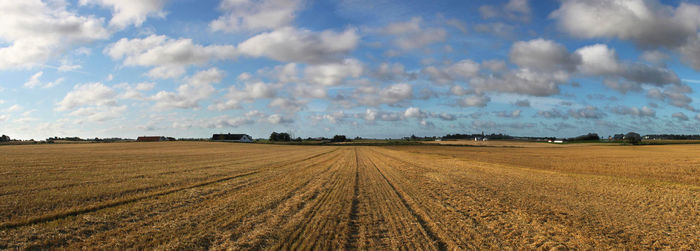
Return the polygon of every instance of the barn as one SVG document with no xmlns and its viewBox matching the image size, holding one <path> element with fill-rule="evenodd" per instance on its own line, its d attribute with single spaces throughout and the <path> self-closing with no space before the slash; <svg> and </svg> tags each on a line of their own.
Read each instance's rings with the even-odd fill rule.
<svg viewBox="0 0 700 251">
<path fill-rule="evenodd" d="M 213 134 L 212 139 L 212 140 L 219 141 L 225 141 L 244 142 L 253 142 L 252 137 L 246 134 L 233 134 L 229 133 L 227 134 Z"/>
<path fill-rule="evenodd" d="M 137 138 L 137 142 L 152 142 L 167 141 L 167 138 L 163 136 L 140 136 Z"/>
</svg>

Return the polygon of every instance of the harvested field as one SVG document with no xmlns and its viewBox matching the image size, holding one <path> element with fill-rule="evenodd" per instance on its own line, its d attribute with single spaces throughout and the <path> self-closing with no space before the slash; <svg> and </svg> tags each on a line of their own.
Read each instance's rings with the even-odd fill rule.
<svg viewBox="0 0 700 251">
<path fill-rule="evenodd" d="M 0 155 L 0 249 L 50 248 L 69 249 L 331 249 L 548 249 L 558 247 L 582 249 L 700 249 L 700 145 L 635 146 L 504 147 L 399 146 L 385 147 L 363 146 L 295 146 L 194 142 L 159 142 L 151 143 L 3 146 Z"/>
</svg>

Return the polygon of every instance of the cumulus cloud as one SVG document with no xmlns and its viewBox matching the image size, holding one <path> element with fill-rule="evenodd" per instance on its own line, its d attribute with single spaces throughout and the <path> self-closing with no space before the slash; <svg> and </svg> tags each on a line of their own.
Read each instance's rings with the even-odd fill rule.
<svg viewBox="0 0 700 251">
<path fill-rule="evenodd" d="M 336 61 L 349 52 L 357 47 L 359 39 L 356 29 L 348 29 L 342 32 L 336 32 L 328 30 L 320 32 L 315 32 L 308 30 L 289 27 L 284 27 L 273 31 L 259 34 L 239 44 L 238 49 L 241 54 L 253 57 L 265 57 L 284 62 L 299 62 L 315 64 Z"/>
<path fill-rule="evenodd" d="M 451 83 L 456 80 L 464 81 L 479 75 L 480 68 L 479 64 L 469 59 L 465 59 L 449 65 L 442 69 L 432 66 L 427 67 L 422 70 L 422 73 L 427 74 L 430 80 L 438 84 L 447 84 Z"/>
<path fill-rule="evenodd" d="M 416 74 L 407 72 L 404 66 L 400 63 L 381 63 L 372 73 L 373 76 L 378 79 L 384 81 L 389 81 L 412 80 L 416 78 Z"/>
<path fill-rule="evenodd" d="M 407 118 L 415 118 L 422 119 L 427 117 L 429 115 L 423 111 L 419 108 L 415 107 L 410 107 L 405 110 L 404 115 Z"/>
<path fill-rule="evenodd" d="M 152 35 L 142 39 L 131 39 L 123 38 L 105 48 L 104 53 L 108 55 L 115 60 L 123 60 L 123 64 L 129 66 L 141 66 L 154 67 L 147 74 L 154 78 L 171 78 L 178 77 L 185 73 L 186 67 L 192 65 L 202 65 L 212 60 L 217 60 L 232 59 L 237 55 L 235 47 L 231 45 L 215 45 L 203 46 L 198 44 L 194 44 L 191 39 L 172 39 L 162 35 Z"/>
<path fill-rule="evenodd" d="M 312 83 L 327 86 L 333 86 L 341 84 L 343 80 L 349 77 L 358 78 L 363 74 L 364 68 L 363 64 L 359 60 L 353 59 L 346 59 L 339 63 L 332 63 L 316 65 L 312 65 L 305 68 L 305 78 Z"/>
<path fill-rule="evenodd" d="M 616 114 L 637 117 L 656 117 L 656 111 L 646 106 L 641 107 L 643 108 L 632 107 L 622 106 L 619 106 L 612 108 L 611 111 Z"/>
<path fill-rule="evenodd" d="M 486 106 L 491 99 L 487 96 L 479 95 L 471 95 L 459 100 L 458 105 L 464 107 L 486 107 Z"/>
<path fill-rule="evenodd" d="M 222 116 L 218 116 L 213 118 L 209 118 L 194 120 L 182 120 L 173 122 L 172 128 L 177 128 L 186 129 L 194 127 L 208 128 L 212 129 L 217 128 L 234 128 L 246 125 L 250 125 L 255 123 L 254 120 L 246 116 L 231 116 L 226 115 Z"/>
<path fill-rule="evenodd" d="M 32 67 L 43 63 L 55 56 L 72 47 L 94 41 L 109 38 L 110 32 L 103 25 L 105 20 L 91 16 L 81 16 L 76 13 L 67 10 L 65 3 L 58 1 L 46 3 L 38 0 L 28 0 L 26 1 L 1 1 L 0 6 L 0 22 L 3 26 L 0 30 L 0 37 L 6 44 L 0 45 L 0 69 Z"/>
<path fill-rule="evenodd" d="M 567 119 L 568 117 L 565 113 L 559 110 L 555 109 L 550 109 L 552 110 L 544 110 L 538 111 L 536 116 L 545 118 L 550 119 Z"/>
<path fill-rule="evenodd" d="M 404 83 L 400 83 L 391 85 L 383 89 L 373 88 L 375 87 L 361 88 L 357 88 L 355 96 L 359 104 L 373 106 L 377 106 L 382 104 L 393 105 L 410 100 L 413 96 L 413 88 L 411 85 Z"/>
<path fill-rule="evenodd" d="M 423 28 L 421 24 L 423 20 L 419 17 L 415 17 L 408 21 L 392 23 L 388 25 L 381 30 L 381 33 L 395 36 L 394 43 L 397 46 L 402 49 L 407 50 L 423 48 L 431 44 L 445 41 L 448 35 L 444 29 L 440 28 Z"/>
<path fill-rule="evenodd" d="M 689 119 L 684 113 L 680 112 L 677 112 L 672 114 L 672 118 L 674 118 L 678 120 L 679 121 L 688 121 Z"/>
<path fill-rule="evenodd" d="M 225 14 L 210 23 L 210 28 L 215 31 L 233 32 L 245 30 L 252 31 L 257 31 L 274 29 L 287 26 L 293 22 L 296 12 L 303 7 L 303 0 L 264 0 L 260 1 L 244 0 L 222 0 L 219 7 Z"/>
<path fill-rule="evenodd" d="M 263 82 L 253 82 L 251 83 L 246 83 L 243 89 L 239 89 L 235 86 L 229 87 L 228 92 L 224 96 L 222 100 L 218 100 L 213 104 L 209 106 L 209 110 L 217 110 L 219 111 L 233 109 L 240 109 L 242 103 L 249 103 L 259 99 L 275 98 L 277 94 L 277 87 Z"/>
<path fill-rule="evenodd" d="M 490 19 L 502 17 L 518 21 L 529 21 L 531 17 L 531 13 L 532 11 L 530 6 L 528 0 L 509 0 L 504 6 L 484 5 L 480 6 L 479 9 L 480 16 L 484 19 Z"/>
<path fill-rule="evenodd" d="M 586 107 L 579 109 L 571 109 L 567 112 L 571 117 L 579 119 L 600 119 L 606 116 L 606 114 L 598 109 L 597 107 L 590 106 L 586 106 Z"/>
<path fill-rule="evenodd" d="M 385 121 L 398 121 L 403 119 L 403 113 L 397 112 L 388 112 L 382 111 L 375 109 L 367 109 L 364 114 L 359 114 L 358 116 L 368 122 L 373 123 L 378 120 Z"/>
<path fill-rule="evenodd" d="M 494 22 L 492 23 L 486 23 L 478 24 L 474 25 L 474 30 L 478 32 L 491 34 L 500 37 L 504 38 L 508 38 L 512 37 L 515 31 L 515 26 L 507 24 L 500 22 Z"/>
<path fill-rule="evenodd" d="M 521 110 L 514 110 L 509 112 L 507 111 L 502 111 L 494 112 L 494 113 L 497 117 L 508 118 L 519 118 L 521 114 Z"/>
<path fill-rule="evenodd" d="M 180 85 L 175 92 L 161 91 L 150 97 L 148 99 L 155 101 L 154 108 L 160 110 L 176 108 L 184 109 L 193 108 L 199 108 L 199 102 L 208 98 L 215 92 L 215 88 L 211 85 L 214 83 L 218 83 L 222 80 L 224 73 L 220 70 L 216 68 L 210 68 L 210 69 L 197 72 L 192 76 L 186 79 L 184 84 Z"/>
<path fill-rule="evenodd" d="M 694 99 L 687 95 L 693 92 L 691 87 L 687 85 L 682 84 L 680 85 L 674 85 L 668 86 L 662 89 L 656 88 L 652 88 L 648 89 L 647 93 L 647 97 L 663 101 L 676 107 L 684 108 L 692 111 L 696 111 L 696 109 L 690 105 Z"/>
<path fill-rule="evenodd" d="M 78 107 L 87 105 L 106 106 L 116 106 L 116 93 L 113 89 L 98 82 L 92 83 L 75 85 L 73 89 L 59 102 L 57 104 L 56 111 L 65 111 L 72 110 Z"/>
<path fill-rule="evenodd" d="M 558 71 L 549 73 L 545 72 L 534 71 L 527 68 L 521 68 L 502 75 L 491 75 L 474 78 L 470 81 L 470 86 L 478 92 L 492 91 L 510 93 L 525 94 L 535 96 L 551 96 L 560 92 L 559 85 L 565 84 L 570 79 L 570 74 L 564 71 Z"/>
<path fill-rule="evenodd" d="M 559 9 L 550 15 L 557 20 L 560 28 L 573 36 L 584 38 L 612 37 L 627 40 L 631 40 L 643 47 L 649 47 L 664 46 L 670 48 L 681 46 L 691 37 L 696 35 L 700 22 L 697 18 L 700 14 L 700 8 L 696 5 L 688 3 L 682 3 L 676 8 L 664 5 L 655 0 L 632 0 L 618 1 L 592 0 L 568 0 L 563 2 Z"/>
<path fill-rule="evenodd" d="M 518 100 L 513 104 L 519 107 L 530 107 L 530 101 L 528 100 Z"/>
<path fill-rule="evenodd" d="M 294 121 L 294 120 L 289 118 L 285 118 L 284 116 L 277 114 L 272 114 L 267 117 L 267 122 L 271 123 L 272 124 L 286 124 L 293 123 Z"/>
<path fill-rule="evenodd" d="M 291 113 L 295 113 L 305 108 L 307 102 L 302 100 L 298 100 L 294 98 L 287 98 L 280 97 L 273 99 L 269 104 L 270 107 L 273 107 L 278 109 L 284 111 Z"/>
<path fill-rule="evenodd" d="M 165 12 L 162 11 L 166 0 L 80 0 L 80 4 L 83 5 L 94 4 L 109 8 L 112 10 L 112 18 L 109 25 L 122 29 L 130 25 L 141 26 L 145 22 L 148 17 L 165 17 Z"/>
<path fill-rule="evenodd" d="M 567 0 L 562 2 L 560 7 L 549 16 L 557 20 L 560 29 L 574 36 L 584 38 L 615 38 L 632 41 L 642 48 L 649 49 L 663 47 L 676 50 L 680 53 L 684 61 L 697 70 L 700 69 L 700 52 L 700 43 L 698 37 L 698 30 L 700 26 L 700 5 L 684 2 L 675 7 L 660 3 L 656 0 L 632 0 L 618 1 L 592 0 Z"/>
<path fill-rule="evenodd" d="M 572 54 L 562 45 L 552 41 L 539 38 L 528 41 L 520 41 L 513 44 L 509 55 L 511 61 L 521 67 L 535 70 L 550 71 L 564 70 L 571 71 L 581 62 L 581 58 L 576 54 Z"/>
<path fill-rule="evenodd" d="M 76 110 L 69 113 L 70 116 L 79 117 L 76 121 L 77 123 L 81 123 L 85 121 L 97 122 L 101 122 L 121 117 L 127 110 L 127 105 L 122 105 L 120 106 L 114 106 L 102 107 L 98 106 L 82 107 Z"/>
</svg>

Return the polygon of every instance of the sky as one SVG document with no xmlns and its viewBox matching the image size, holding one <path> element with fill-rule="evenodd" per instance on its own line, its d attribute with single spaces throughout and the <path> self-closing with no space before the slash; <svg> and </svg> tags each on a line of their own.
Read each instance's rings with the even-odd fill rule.
<svg viewBox="0 0 700 251">
<path fill-rule="evenodd" d="M 182 138 L 210 137 L 214 133 L 244 133 L 265 139 L 272 131 L 287 132 L 296 137 L 331 137 L 336 134 L 374 138 L 393 138 L 411 135 L 440 136 L 450 133 L 500 133 L 523 136 L 574 136 L 593 132 L 603 136 L 633 131 L 643 134 L 700 134 L 700 14 L 700 1 L 616 0 L 395 1 L 391 0 L 83 0 L 0 0 L 0 133 L 16 139 L 44 139 L 55 136 L 135 138 L 144 135 L 161 135 Z"/>
</svg>

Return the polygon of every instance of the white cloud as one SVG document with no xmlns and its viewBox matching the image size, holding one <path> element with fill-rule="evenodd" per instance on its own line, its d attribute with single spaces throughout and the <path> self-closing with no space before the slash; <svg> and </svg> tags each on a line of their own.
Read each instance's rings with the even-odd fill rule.
<svg viewBox="0 0 700 251">
<path fill-rule="evenodd" d="M 127 110 L 126 104 L 121 106 L 114 106 L 102 107 L 98 106 L 82 107 L 68 114 L 71 116 L 80 117 L 76 122 L 80 123 L 84 121 L 99 122 L 110 120 L 117 118 L 122 117 Z"/>
<path fill-rule="evenodd" d="M 185 83 L 181 85 L 177 88 L 177 92 L 173 92 L 161 91 L 148 99 L 150 99 L 156 102 L 154 107 L 160 110 L 164 109 L 177 108 L 186 109 L 199 107 L 199 102 L 208 98 L 215 92 L 215 88 L 211 85 L 214 83 L 218 83 L 222 80 L 224 73 L 220 70 L 216 68 L 209 68 L 211 69 L 201 71 L 188 78 Z"/>
<path fill-rule="evenodd" d="M 518 21 L 529 21 L 531 17 L 531 8 L 529 4 L 528 0 L 509 0 L 502 8 L 492 5 L 484 5 L 479 7 L 479 13 L 483 19 L 490 19 L 502 17 Z"/>
<path fill-rule="evenodd" d="M 38 79 L 43 75 L 43 71 L 40 71 L 33 75 L 32 75 L 28 81 L 24 83 L 24 87 L 30 88 L 34 88 L 39 86 L 41 85 L 41 81 Z"/>
<path fill-rule="evenodd" d="M 10 108 L 5 109 L 5 112 L 10 113 L 12 113 L 20 111 L 24 108 L 23 107 L 17 104 L 15 104 L 9 107 Z"/>
<path fill-rule="evenodd" d="M 376 89 L 372 89 L 366 90 L 364 94 L 356 94 L 356 98 L 359 103 L 363 105 L 376 106 L 383 104 L 393 105 L 410 100 L 413 96 L 413 89 L 411 85 L 404 83 L 400 83 L 398 84 L 394 84 L 383 89 L 378 90 Z M 358 90 L 362 90 L 361 88 Z"/>
<path fill-rule="evenodd" d="M 687 121 L 690 119 L 683 113 L 681 112 L 677 112 L 672 114 L 672 118 L 674 118 L 680 121 Z"/>
<path fill-rule="evenodd" d="M 341 63 L 333 63 L 317 65 L 312 65 L 305 68 L 305 78 L 312 83 L 327 86 L 332 86 L 341 84 L 343 80 L 349 77 L 357 78 L 361 76 L 364 70 L 364 67 L 360 61 L 355 59 L 346 59 Z"/>
<path fill-rule="evenodd" d="M 491 100 L 490 97 L 481 95 L 471 95 L 459 100 L 458 105 L 462 106 L 463 107 L 486 107 L 487 103 Z"/>
<path fill-rule="evenodd" d="M 427 113 L 426 113 L 419 108 L 415 107 L 410 107 L 405 110 L 404 115 L 407 118 L 418 118 L 420 119 L 425 118 L 427 117 Z"/>
<path fill-rule="evenodd" d="M 524 94 L 535 96 L 548 96 L 560 93 L 559 85 L 566 83 L 569 80 L 570 74 L 564 71 L 558 71 L 549 73 L 533 71 L 526 68 L 521 68 L 507 73 L 503 75 L 496 75 L 482 76 L 472 79 L 469 84 L 473 88 L 479 93 L 489 91 Z"/>
<path fill-rule="evenodd" d="M 423 29 L 421 26 L 422 18 L 418 17 L 414 17 L 410 21 L 391 23 L 379 31 L 384 34 L 396 36 L 394 43 L 397 46 L 402 49 L 407 50 L 422 48 L 434 43 L 445 41 L 448 35 L 444 29 L 440 28 L 429 28 Z"/>
<path fill-rule="evenodd" d="M 264 0 L 260 1 L 244 0 L 222 0 L 219 7 L 226 13 L 210 23 L 210 28 L 215 31 L 219 31 L 232 32 L 244 30 L 257 31 L 274 29 L 290 25 L 294 20 L 296 12 L 303 7 L 303 0 Z"/>
<path fill-rule="evenodd" d="M 91 16 L 82 16 L 67 10 L 64 2 L 60 1 L 45 3 L 39 0 L 11 1 L 0 1 L 0 22 L 2 26 L 0 30 L 0 38 L 9 44 L 5 47 L 0 47 L 0 69 L 32 67 L 45 62 L 51 58 L 74 46 L 102 39 L 109 38 L 110 32 L 103 27 L 104 20 Z"/>
<path fill-rule="evenodd" d="M 112 9 L 112 18 L 109 25 L 122 29 L 130 25 L 141 26 L 146 21 L 147 17 L 165 17 L 165 14 L 162 10 L 166 0 L 80 0 L 81 5 L 95 4 Z"/>
<path fill-rule="evenodd" d="M 113 89 L 98 82 L 92 83 L 75 85 L 72 91 L 71 91 L 59 102 L 57 104 L 56 111 L 65 111 L 72 110 L 78 107 L 90 105 L 99 106 L 112 106 L 116 105 L 116 93 Z"/>
<path fill-rule="evenodd" d="M 623 115 L 638 117 L 656 117 L 656 111 L 651 108 L 644 106 L 642 108 L 632 107 L 622 106 L 618 106 L 611 109 L 612 112 L 616 114 Z"/>
<path fill-rule="evenodd" d="M 585 74 L 596 75 L 606 75 L 618 73 L 622 67 L 618 61 L 616 52 L 603 44 L 594 44 L 596 45 L 586 46 L 576 50 L 576 54 L 580 55 L 582 62 L 578 67 L 579 71 Z"/>
<path fill-rule="evenodd" d="M 231 86 L 222 101 L 220 100 L 209 106 L 209 110 L 217 110 L 221 111 L 224 110 L 237 109 L 241 108 L 241 103 L 247 103 L 254 102 L 256 99 L 273 98 L 277 95 L 277 87 L 263 82 L 255 82 L 253 83 L 246 83 L 244 88 L 239 90 L 236 86 Z"/>
<path fill-rule="evenodd" d="M 632 41 L 641 47 L 648 49 L 663 47 L 678 51 L 685 62 L 696 70 L 700 69 L 700 38 L 698 38 L 698 30 L 700 26 L 700 5 L 685 2 L 681 2 L 677 7 L 662 4 L 655 0 L 626 0 L 622 1 L 588 0 L 568 0 L 563 2 L 559 9 L 553 12 L 550 16 L 557 19 L 560 29 L 574 36 L 584 38 L 615 38 Z"/>
<path fill-rule="evenodd" d="M 34 88 L 38 87 L 49 88 L 56 86 L 62 83 L 64 79 L 63 78 L 59 78 L 55 80 L 44 85 L 41 81 L 40 79 L 43 75 L 43 71 L 40 71 L 31 76 L 29 80 L 28 81 L 24 83 L 24 87 L 29 88 Z"/>
<path fill-rule="evenodd" d="M 267 122 L 268 122 L 272 124 L 287 124 L 295 122 L 293 120 L 293 119 L 283 117 L 282 115 L 276 114 L 272 114 L 267 117 Z"/>
<path fill-rule="evenodd" d="M 519 118 L 521 114 L 521 110 L 516 110 L 518 109 L 509 112 L 507 111 L 502 111 L 494 112 L 497 117 L 510 118 Z"/>
<path fill-rule="evenodd" d="M 612 37 L 627 40 L 631 40 L 644 47 L 664 46 L 669 48 L 673 48 L 683 45 L 689 38 L 696 35 L 700 22 L 697 18 L 700 14 L 700 9 L 696 4 L 682 3 L 676 8 L 664 5 L 655 0 L 626 0 L 616 1 L 594 0 L 568 0 L 563 2 L 559 9 L 550 15 L 557 20 L 561 29 L 576 37 L 587 38 Z"/>
<path fill-rule="evenodd" d="M 235 47 L 231 45 L 215 45 L 203 46 L 198 44 L 194 44 L 191 39 L 172 39 L 162 35 L 152 35 L 142 39 L 131 39 L 123 38 L 105 48 L 104 52 L 115 60 L 123 59 L 123 64 L 129 66 L 150 66 L 154 67 L 148 73 L 149 76 L 156 78 L 173 78 L 184 74 L 186 67 L 192 65 L 202 65 L 212 60 L 222 60 L 235 58 L 237 55 Z"/>
<path fill-rule="evenodd" d="M 456 80 L 464 81 L 479 75 L 480 65 L 477 63 L 468 59 L 464 59 L 453 64 L 449 65 L 443 69 L 440 69 L 434 66 L 429 66 L 423 69 L 422 72 L 428 75 L 429 79 L 434 83 L 441 84 L 447 84 L 451 83 Z"/>
<path fill-rule="evenodd" d="M 691 111 L 696 111 L 696 109 L 690 105 L 694 99 L 687 95 L 693 92 L 692 87 L 682 84 L 680 85 L 671 85 L 666 87 L 662 89 L 656 88 L 651 88 L 647 90 L 647 97 L 663 101 L 673 106 L 687 109 Z"/>
<path fill-rule="evenodd" d="M 606 114 L 598 109 L 597 107 L 591 106 L 586 106 L 586 107 L 579 109 L 569 109 L 568 114 L 572 117 L 578 119 L 598 119 L 602 118 L 606 116 Z"/>
<path fill-rule="evenodd" d="M 305 108 L 306 104 L 306 102 L 305 101 L 297 100 L 293 98 L 285 98 L 280 97 L 273 99 L 269 104 L 270 107 L 274 107 L 281 110 L 286 111 L 290 113 L 295 113 Z"/>
<path fill-rule="evenodd" d="M 117 88 L 124 89 L 124 93 L 120 94 L 119 97 L 121 99 L 129 99 L 146 100 L 142 92 L 150 90 L 154 88 L 156 84 L 152 82 L 143 82 L 133 85 L 129 85 L 128 83 L 124 83 L 118 84 L 113 87 Z"/>
<path fill-rule="evenodd" d="M 545 40 L 540 38 L 528 41 L 520 41 L 513 44 L 510 53 L 510 60 L 514 63 L 521 67 L 535 70 L 550 71 L 564 70 L 569 71 L 573 71 L 578 64 L 580 63 L 581 59 L 577 54 L 570 54 L 566 48 L 562 45 L 550 40 Z"/>
<path fill-rule="evenodd" d="M 186 129 L 194 127 L 207 128 L 213 129 L 216 128 L 234 128 L 246 125 L 254 124 L 256 122 L 250 118 L 246 116 L 229 116 L 225 115 L 212 118 L 199 119 L 195 120 L 180 120 L 172 123 L 172 127 L 175 128 Z"/>
<path fill-rule="evenodd" d="M 376 78 L 383 81 L 392 81 L 409 79 L 410 80 L 415 79 L 416 75 L 415 73 L 411 73 L 407 72 L 404 66 L 400 63 L 382 63 L 377 67 L 378 68 L 371 73 Z"/>
<path fill-rule="evenodd" d="M 348 29 L 340 33 L 328 30 L 320 32 L 315 32 L 303 29 L 298 29 L 291 27 L 284 27 L 273 31 L 259 34 L 239 44 L 238 49 L 241 54 L 253 57 L 267 57 L 275 60 L 287 62 L 322 63 L 332 61 L 338 61 L 341 57 L 357 47 L 359 39 L 356 29 Z"/>
<path fill-rule="evenodd" d="M 515 26 L 499 22 L 494 22 L 492 23 L 488 23 L 478 24 L 474 25 L 474 30 L 479 32 L 492 34 L 493 35 L 504 38 L 511 38 L 515 31 Z"/>
</svg>

